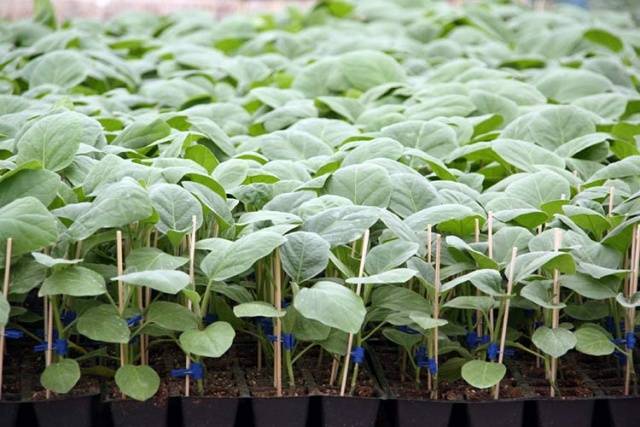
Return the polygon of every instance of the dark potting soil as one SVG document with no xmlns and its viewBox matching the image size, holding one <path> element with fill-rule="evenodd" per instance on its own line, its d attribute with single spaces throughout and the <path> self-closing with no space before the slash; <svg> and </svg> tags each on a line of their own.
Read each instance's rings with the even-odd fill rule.
<svg viewBox="0 0 640 427">
<path fill-rule="evenodd" d="M 87 376 L 82 376 L 78 383 L 73 388 L 69 393 L 59 395 L 53 392 L 50 395 L 50 399 L 66 399 L 72 397 L 91 396 L 100 394 L 101 388 L 101 383 L 98 378 Z M 38 381 L 37 389 L 31 394 L 30 399 L 36 401 L 46 400 L 46 390 L 42 388 Z"/>
<path fill-rule="evenodd" d="M 407 369 L 402 376 L 402 355 L 394 348 L 376 348 L 376 355 L 383 369 L 390 391 L 395 397 L 403 399 L 432 399 L 428 387 L 428 375 L 426 369 L 421 369 L 420 383 L 416 384 L 415 373 L 410 362 L 406 362 Z M 493 400 L 492 389 L 480 390 L 472 387 L 461 379 L 452 380 L 440 379 L 438 385 L 438 396 L 440 400 L 456 401 L 463 400 L 476 401 Z M 526 397 L 524 391 L 519 385 L 509 369 L 507 374 L 500 384 L 500 397 L 505 399 Z M 447 359 L 443 357 L 440 363 L 444 363 Z"/>
<path fill-rule="evenodd" d="M 330 385 L 332 360 L 329 354 L 325 353 L 322 358 L 319 358 L 319 349 L 312 349 L 294 364 L 295 387 L 289 386 L 286 366 L 283 362 L 282 374 L 283 380 L 283 396 L 305 396 L 311 394 L 316 394 L 338 396 L 340 392 L 340 378 Z M 262 367 L 258 370 L 257 363 L 257 346 L 255 342 L 241 347 L 238 356 L 241 366 L 245 373 L 245 379 L 251 395 L 257 397 L 275 397 L 276 393 L 273 382 L 273 361 L 269 349 L 262 354 Z M 381 394 L 376 384 L 375 378 L 365 367 L 361 365 L 355 387 L 350 395 L 360 397 L 373 397 Z M 351 363 L 347 391 L 350 391 L 350 383 L 354 365 Z"/>
</svg>

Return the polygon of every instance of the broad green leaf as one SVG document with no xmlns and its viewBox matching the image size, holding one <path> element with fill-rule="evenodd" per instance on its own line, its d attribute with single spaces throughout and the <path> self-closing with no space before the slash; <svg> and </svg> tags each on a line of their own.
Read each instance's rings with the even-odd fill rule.
<svg viewBox="0 0 640 427">
<path fill-rule="evenodd" d="M 400 240 L 395 240 L 373 247 L 366 256 L 365 268 L 366 272 L 370 275 L 378 274 L 400 266 L 417 253 L 419 246 L 417 243 Z"/>
<path fill-rule="evenodd" d="M 81 377 L 81 373 L 79 365 L 74 359 L 65 358 L 46 367 L 40 377 L 40 381 L 43 387 L 56 393 L 63 394 L 68 393 L 77 383 Z"/>
<path fill-rule="evenodd" d="M 159 215 L 159 220 L 156 224 L 156 228 L 161 232 L 165 234 L 169 231 L 180 233 L 191 232 L 192 226 L 192 217 L 196 216 L 196 226 L 198 229 L 202 222 L 202 209 L 200 204 L 196 198 L 189 192 L 180 186 L 173 184 L 156 184 L 149 189 L 149 196 L 152 205 Z"/>
<path fill-rule="evenodd" d="M 11 310 L 11 307 L 9 303 L 3 293 L 1 294 L 0 295 L 0 327 L 4 327 L 8 323 Z"/>
<path fill-rule="evenodd" d="M 221 250 L 214 250 L 202 260 L 201 268 L 210 280 L 223 281 L 235 276 L 246 271 L 258 260 L 268 255 L 279 246 L 283 244 L 285 240 L 281 235 L 270 231 L 258 231 L 231 242 L 221 239 L 217 239 L 218 243 L 216 248 Z"/>
<path fill-rule="evenodd" d="M 415 322 L 418 326 L 424 330 L 427 330 L 446 325 L 448 321 L 444 319 L 435 319 L 428 315 L 424 313 L 420 312 L 410 312 L 409 315 L 410 319 Z"/>
<path fill-rule="evenodd" d="M 86 79 L 90 72 L 87 60 L 79 53 L 73 50 L 60 50 L 48 53 L 37 59 L 28 79 L 30 88 L 32 88 L 42 85 L 56 85 L 66 89 L 71 88 L 81 83 Z"/>
<path fill-rule="evenodd" d="M 577 340 L 576 346 L 576 350 L 582 353 L 594 356 L 602 356 L 611 354 L 615 351 L 615 346 L 612 341 L 611 337 L 601 328 L 593 324 L 585 324 L 574 333 Z"/>
<path fill-rule="evenodd" d="M 151 203 L 146 191 L 132 179 L 126 178 L 121 181 L 104 188 L 91 204 L 91 206 L 80 215 L 69 228 L 66 233 L 74 240 L 84 240 L 101 228 L 119 227 L 143 220 L 151 216 L 153 211 Z"/>
<path fill-rule="evenodd" d="M 462 376 L 465 381 L 474 387 L 481 389 L 487 389 L 499 383 L 506 374 L 506 366 L 500 363 L 477 360 L 473 360 L 463 364 L 461 372 Z"/>
<path fill-rule="evenodd" d="M 326 325 L 348 333 L 357 333 L 362 325 L 366 312 L 362 299 L 346 287 L 333 282 L 324 281 L 320 281 L 310 288 L 302 288 L 294 298 L 294 307 L 304 317 L 318 321 Z"/>
<path fill-rule="evenodd" d="M 151 288 L 160 292 L 175 295 L 190 284 L 190 280 L 189 275 L 181 271 L 157 269 L 155 270 L 139 271 L 126 274 L 112 278 L 111 281 L 121 280 L 127 284 L 131 285 Z"/>
<path fill-rule="evenodd" d="M 24 169 L 5 179 L 5 177 L 0 178 L 0 207 L 4 206 L 20 198 L 27 197 L 33 197 L 37 199 L 45 206 L 49 206 L 56 196 L 61 182 L 60 178 L 56 173 L 43 169 L 34 170 L 28 169 Z"/>
<path fill-rule="evenodd" d="M 541 326 L 535 331 L 531 339 L 536 346 L 545 353 L 553 357 L 559 358 L 575 347 L 577 341 L 576 338 L 572 332 L 563 328 L 555 328 L 553 329 L 545 326 Z"/>
<path fill-rule="evenodd" d="M 112 144 L 126 148 L 135 149 L 141 149 L 171 134 L 171 129 L 167 123 L 159 118 L 154 119 L 138 119 L 129 125 L 117 135 Z"/>
<path fill-rule="evenodd" d="M 460 296 L 450 300 L 445 303 L 442 307 L 446 308 L 467 309 L 473 309 L 482 311 L 486 313 L 487 312 L 496 305 L 496 303 L 493 298 L 485 296 Z"/>
<path fill-rule="evenodd" d="M 80 266 L 71 266 L 67 268 L 56 270 L 49 276 L 45 280 L 38 293 L 39 297 L 54 295 L 63 295 L 80 297 L 81 296 L 95 296 L 104 294 L 106 290 L 104 278 L 96 272 L 90 269 Z"/>
<path fill-rule="evenodd" d="M 58 230 L 56 220 L 41 202 L 32 197 L 26 197 L 14 201 L 0 209 L 0 253 L 0 257 L 3 263 L 6 253 L 6 247 L 4 243 L 9 238 L 13 238 L 12 256 L 19 256 L 52 244 L 58 239 Z"/>
<path fill-rule="evenodd" d="M 35 252 L 31 253 L 36 262 L 48 268 L 59 266 L 68 266 L 77 264 L 83 261 L 81 259 L 77 259 L 71 260 L 60 258 L 54 258 L 50 256 L 43 253 Z"/>
<path fill-rule="evenodd" d="M 39 161 L 42 168 L 54 171 L 58 171 L 70 165 L 82 142 L 90 142 L 83 140 L 84 135 L 83 128 L 85 124 L 83 116 L 77 113 L 69 112 L 44 116 L 36 121 L 20 136 L 16 142 L 18 153 L 16 161 L 18 165 L 24 164 L 33 161 Z"/>
<path fill-rule="evenodd" d="M 130 336 L 130 332 L 126 322 L 115 310 L 111 305 L 100 305 L 89 309 L 79 317 L 76 325 L 79 333 L 93 340 L 111 343 L 128 343 Z"/>
<path fill-rule="evenodd" d="M 327 188 L 328 193 L 344 197 L 350 200 L 357 205 L 361 205 L 383 207 L 387 207 L 390 201 L 392 186 L 389 176 L 386 170 L 379 166 L 367 163 L 363 164 L 353 165 L 339 169 L 328 181 Z"/>
<path fill-rule="evenodd" d="M 144 401 L 155 395 L 159 388 L 160 384 L 160 378 L 152 367 L 144 365 L 136 366 L 128 364 L 120 367 L 116 372 L 115 377 L 115 381 L 120 390 L 127 396 L 140 401 Z"/>
<path fill-rule="evenodd" d="M 252 302 L 248 302 L 237 305 L 233 309 L 234 314 L 238 317 L 267 317 L 271 318 L 284 316 L 286 312 L 279 312 L 272 304 L 260 301 L 254 301 Z"/>
<path fill-rule="evenodd" d="M 484 293 L 490 296 L 495 297 L 503 296 L 505 292 L 503 288 L 503 282 L 502 277 L 498 271 L 491 269 L 480 269 L 456 278 L 443 284 L 441 288 L 441 292 L 446 292 L 453 289 L 459 285 L 468 282 Z"/>
<path fill-rule="evenodd" d="M 174 270 L 184 265 L 188 262 L 188 258 L 170 255 L 156 248 L 150 247 L 145 247 L 141 248 L 136 248 L 128 254 L 125 260 L 125 264 L 127 268 L 126 273 L 151 270 Z"/>
<path fill-rule="evenodd" d="M 329 259 L 330 246 L 328 242 L 315 233 L 301 231 L 292 233 L 286 235 L 286 241 L 282 247 L 281 252 L 282 266 L 285 271 L 293 281 L 299 284 L 314 277 L 326 269 Z"/>
<path fill-rule="evenodd" d="M 408 268 L 398 268 L 389 270 L 376 274 L 360 278 L 356 277 L 347 278 L 346 282 L 350 284 L 355 284 L 359 283 L 364 284 L 383 284 L 404 283 L 418 274 L 415 270 Z"/>
<path fill-rule="evenodd" d="M 188 308 L 176 303 L 165 301 L 154 301 L 148 308 L 146 314 L 145 321 L 154 324 L 171 331 L 178 331 L 180 332 L 198 328 L 198 322 L 194 314 Z"/>
<path fill-rule="evenodd" d="M 347 206 L 329 209 L 312 216 L 306 220 L 302 228 L 302 231 L 315 232 L 332 245 L 333 247 L 351 242 L 359 238 L 364 234 L 365 230 L 371 227 L 379 218 L 379 214 L 377 210 L 370 207 Z"/>
<path fill-rule="evenodd" d="M 185 352 L 198 356 L 217 358 L 222 356 L 232 345 L 235 334 L 232 326 L 225 322 L 219 321 L 213 323 L 202 330 L 191 330 L 184 332 L 180 335 L 179 341 L 182 348 Z"/>
</svg>

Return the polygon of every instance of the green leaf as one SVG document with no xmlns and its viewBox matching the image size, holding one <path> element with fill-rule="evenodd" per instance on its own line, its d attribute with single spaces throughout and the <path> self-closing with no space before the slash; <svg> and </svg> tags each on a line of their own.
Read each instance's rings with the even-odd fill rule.
<svg viewBox="0 0 640 427">
<path fill-rule="evenodd" d="M 127 396 L 140 401 L 144 401 L 155 395 L 159 388 L 160 384 L 160 378 L 153 368 L 145 365 L 137 366 L 127 364 L 120 367 L 116 372 L 115 377 L 115 381 L 120 390 Z"/>
<path fill-rule="evenodd" d="M 104 278 L 99 274 L 92 270 L 81 266 L 70 266 L 70 267 L 54 271 L 51 275 L 46 278 L 38 293 L 39 297 L 55 295 L 63 295 L 80 297 L 83 296 L 95 296 L 104 294 L 106 290 Z"/>
<path fill-rule="evenodd" d="M 625 297 L 623 293 L 619 293 L 616 297 L 616 301 L 623 307 L 629 309 L 634 308 L 640 306 L 640 292 L 637 292 L 629 297 Z"/>
<path fill-rule="evenodd" d="M 30 89 L 42 85 L 54 85 L 69 89 L 83 82 L 89 74 L 90 70 L 88 66 L 88 62 L 79 52 L 72 50 L 60 50 L 47 53 L 36 60 L 30 73 L 28 80 Z"/>
<path fill-rule="evenodd" d="M 260 301 L 251 301 L 253 302 L 248 302 L 237 305 L 233 309 L 234 314 L 238 317 L 267 317 L 271 318 L 278 317 L 283 317 L 286 313 L 283 311 L 278 311 L 274 306 L 269 303 L 264 302 Z"/>
<path fill-rule="evenodd" d="M 424 330 L 427 330 L 446 325 L 448 321 L 444 319 L 435 319 L 428 315 L 424 313 L 420 312 L 410 312 L 409 315 L 410 319 L 415 322 L 418 326 Z"/>
<path fill-rule="evenodd" d="M 495 306 L 495 302 L 493 298 L 484 296 L 460 296 L 450 300 L 443 305 L 444 309 L 445 308 L 468 309 L 479 310 L 486 313 Z"/>
<path fill-rule="evenodd" d="M 183 332 L 180 336 L 179 341 L 182 348 L 185 352 L 198 356 L 217 358 L 222 356 L 231 346 L 236 333 L 231 326 L 226 322 L 217 321 L 211 324 L 203 330 L 191 330 Z"/>
<path fill-rule="evenodd" d="M 127 267 L 127 273 L 134 272 L 152 270 L 174 270 L 184 265 L 188 262 L 188 258 L 170 255 L 156 248 L 148 247 L 141 248 L 136 248 L 128 254 L 125 260 L 125 264 Z"/>
<path fill-rule="evenodd" d="M 415 270 L 408 268 L 398 268 L 390 270 L 381 273 L 363 277 L 362 278 L 354 277 L 349 278 L 345 281 L 350 284 L 355 284 L 359 283 L 366 284 L 381 284 L 404 283 L 418 274 Z"/>
<path fill-rule="evenodd" d="M 366 256 L 365 269 L 368 274 L 373 275 L 387 271 L 401 265 L 417 253 L 419 246 L 417 243 L 400 240 L 395 240 L 373 247 Z"/>
<path fill-rule="evenodd" d="M 131 178 L 126 178 L 121 181 L 104 188 L 91 204 L 74 222 L 67 231 L 68 236 L 75 240 L 84 240 L 101 228 L 119 227 L 143 220 L 151 216 L 153 212 L 150 200 L 145 190 Z"/>
<path fill-rule="evenodd" d="M 11 237 L 13 241 L 12 256 L 19 256 L 52 244 L 58 239 L 58 230 L 55 217 L 51 215 L 44 205 L 33 197 L 26 197 L 14 201 L 0 209 L 0 258 L 4 264 L 6 249 L 4 242 Z"/>
<path fill-rule="evenodd" d="M 61 258 L 54 258 L 48 255 L 42 253 L 36 252 L 31 253 L 36 262 L 48 268 L 59 266 L 68 266 L 77 264 L 83 261 L 81 259 L 70 260 Z"/>
<path fill-rule="evenodd" d="M 562 356 L 576 346 L 577 339 L 571 331 L 563 328 L 550 328 L 543 326 L 536 329 L 532 337 L 532 341 L 540 350 L 549 355 L 557 358 Z"/>
<path fill-rule="evenodd" d="M 111 281 L 121 280 L 130 285 L 146 287 L 156 290 L 160 292 L 175 295 L 190 284 L 190 276 L 182 271 L 170 270 L 159 270 L 152 270 L 129 273 L 112 278 Z"/>
<path fill-rule="evenodd" d="M 31 196 L 37 199 L 45 206 L 49 206 L 56 196 L 61 182 L 60 178 L 56 173 L 42 169 L 35 170 L 27 169 L 23 169 L 8 177 L 4 174 L 0 180 L 0 207 L 4 206 L 18 199 Z"/>
<path fill-rule="evenodd" d="M 201 268 L 210 280 L 223 281 L 242 273 L 247 270 L 258 260 L 268 255 L 276 248 L 284 243 L 285 239 L 279 234 L 269 231 L 257 231 L 257 232 L 247 235 L 233 242 L 222 239 L 216 239 L 216 250 L 214 250 L 202 260 Z"/>
<path fill-rule="evenodd" d="M 198 328 L 198 321 L 196 317 L 188 308 L 176 303 L 165 301 L 154 301 L 148 308 L 146 314 L 145 321 L 154 324 L 171 331 L 179 331 L 181 332 Z"/>
<path fill-rule="evenodd" d="M 344 197 L 350 200 L 357 205 L 361 205 L 383 207 L 387 207 L 390 201 L 392 186 L 389 175 L 385 169 L 373 164 L 365 163 L 345 167 L 336 171 L 328 181 L 327 188 L 328 193 Z"/>
<path fill-rule="evenodd" d="M 503 296 L 505 293 L 502 283 L 503 283 L 502 277 L 498 271 L 491 269 L 481 269 L 458 277 L 442 285 L 441 292 L 446 292 L 466 282 L 469 282 L 482 292 L 490 296 L 496 297 Z"/>
<path fill-rule="evenodd" d="M 149 196 L 152 205 L 159 215 L 159 220 L 156 224 L 156 228 L 164 234 L 170 231 L 181 233 L 191 232 L 192 226 L 192 217 L 196 216 L 196 228 L 199 228 L 202 223 L 202 208 L 198 200 L 188 191 L 180 186 L 173 184 L 155 184 L 149 190 Z"/>
<path fill-rule="evenodd" d="M 502 364 L 493 362 L 489 362 L 478 360 L 473 360 L 464 364 L 461 371 L 462 377 L 465 381 L 474 387 L 481 389 L 487 389 L 499 383 L 506 374 L 506 366 Z"/>
<path fill-rule="evenodd" d="M 371 227 L 379 218 L 379 214 L 377 210 L 370 207 L 349 206 L 331 208 L 312 216 L 306 220 L 302 228 L 304 231 L 315 232 L 332 245 L 332 247 L 348 243 L 360 238 L 364 234 L 365 230 Z"/>
<path fill-rule="evenodd" d="M 146 147 L 154 142 L 170 135 L 171 129 L 169 125 L 158 117 L 151 119 L 139 119 L 129 125 L 117 135 L 112 144 L 126 148 L 135 149 L 140 149 Z"/>
<path fill-rule="evenodd" d="M 286 237 L 286 241 L 282 247 L 281 252 L 282 265 L 284 270 L 291 278 L 295 282 L 299 284 L 304 282 L 324 271 L 328 264 L 329 258 L 330 244 L 316 233 L 302 232 L 289 233 Z"/>
<path fill-rule="evenodd" d="M 577 340 L 576 346 L 576 350 L 582 353 L 594 356 L 602 356 L 611 354 L 615 351 L 615 347 L 610 336 L 601 328 L 594 324 L 585 324 L 574 333 Z"/>
<path fill-rule="evenodd" d="M 11 307 L 9 303 L 3 293 L 0 293 L 0 326 L 3 327 L 8 323 L 11 310 Z"/>
<path fill-rule="evenodd" d="M 77 383 L 81 377 L 81 373 L 79 365 L 74 359 L 65 358 L 60 360 L 59 362 L 53 363 L 46 367 L 42 374 L 41 373 L 40 381 L 43 387 L 56 393 L 63 394 L 68 393 Z"/>
<path fill-rule="evenodd" d="M 77 325 L 77 329 L 79 333 L 93 340 L 111 343 L 128 343 L 130 336 L 130 332 L 126 322 L 115 310 L 111 305 L 100 305 L 89 309 L 78 318 Z"/>
<path fill-rule="evenodd" d="M 545 269 L 549 271 L 557 269 L 562 273 L 570 274 L 575 273 L 575 262 L 571 254 L 562 252 L 544 251 L 538 251 L 520 255 L 516 257 L 513 275 L 514 283 L 519 283 L 541 269 Z M 510 265 L 506 270 L 505 274 L 509 275 Z"/>
<path fill-rule="evenodd" d="M 333 282 L 324 281 L 320 281 L 310 288 L 302 288 L 294 298 L 294 307 L 301 315 L 309 319 L 316 320 L 326 325 L 348 333 L 357 333 L 362 325 L 366 312 L 362 299 L 346 287 Z"/>
</svg>

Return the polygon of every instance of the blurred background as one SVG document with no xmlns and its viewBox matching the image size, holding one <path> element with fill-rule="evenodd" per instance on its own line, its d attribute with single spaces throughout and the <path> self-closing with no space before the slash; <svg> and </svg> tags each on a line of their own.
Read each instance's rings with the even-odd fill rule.
<svg viewBox="0 0 640 427">
<path fill-rule="evenodd" d="M 100 19 L 107 19 L 121 12 L 135 10 L 148 11 L 160 14 L 165 14 L 177 11 L 193 9 L 207 10 L 220 17 L 239 12 L 271 12 L 283 9 L 291 5 L 302 7 L 307 7 L 315 2 L 312 0 L 52 0 L 58 16 L 63 19 L 77 17 Z M 541 9 L 549 9 L 558 4 L 571 4 L 578 7 L 593 9 L 605 9 L 631 12 L 638 20 L 640 16 L 640 0 L 512 0 Z M 0 18 L 12 20 L 31 17 L 32 7 L 32 0 L 0 0 Z M 454 4 L 461 4 L 465 2 L 473 3 L 473 0 L 442 0 Z"/>
</svg>

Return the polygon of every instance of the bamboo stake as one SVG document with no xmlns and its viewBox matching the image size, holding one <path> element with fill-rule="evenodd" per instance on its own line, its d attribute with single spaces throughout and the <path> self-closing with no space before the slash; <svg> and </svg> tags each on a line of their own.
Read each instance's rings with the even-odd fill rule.
<svg viewBox="0 0 640 427">
<path fill-rule="evenodd" d="M 197 219 L 194 214 L 192 217 L 192 231 L 190 236 L 189 245 L 189 275 L 191 284 L 193 287 L 193 291 L 196 287 L 195 280 L 195 253 L 196 237 Z M 187 374 L 185 377 L 185 396 L 189 398 L 190 392 L 190 375 Z M 191 366 L 191 358 L 187 353 L 185 364 L 187 371 Z M 187 298 L 187 308 L 192 312 L 192 303 L 191 299 Z"/>
<path fill-rule="evenodd" d="M 331 369 L 330 374 L 330 380 L 329 385 L 332 386 L 335 382 L 337 378 L 337 372 L 339 363 L 339 359 L 334 357 L 332 361 Z"/>
<path fill-rule="evenodd" d="M 557 374 L 557 358 L 553 357 L 551 358 L 550 377 L 550 396 L 555 397 L 556 380 Z M 553 275 L 553 298 L 552 300 L 554 305 L 558 305 L 560 301 L 559 271 L 554 268 Z M 558 252 L 561 244 L 562 236 L 562 231 L 557 228 L 554 231 L 554 252 Z M 552 308 L 552 328 L 555 329 L 559 327 L 559 308 Z"/>
<path fill-rule="evenodd" d="M 612 187 L 609 187 L 608 209 L 608 215 L 610 218 L 613 214 L 614 195 L 615 187 L 611 186 Z"/>
<path fill-rule="evenodd" d="M 5 261 L 4 279 L 3 288 L 3 292 L 5 299 L 8 297 L 10 281 L 11 253 L 12 255 L 12 238 L 8 238 L 6 242 Z M 0 401 L 2 398 L 3 374 L 4 357 L 5 339 L 5 325 L 0 328 Z"/>
<path fill-rule="evenodd" d="M 476 310 L 476 334 L 480 337 L 482 334 L 483 325 L 482 318 L 482 314 L 481 310 Z M 477 217 L 474 222 L 475 230 L 474 237 L 475 243 L 480 243 L 480 231 L 479 220 Z M 480 289 L 476 289 L 476 294 L 477 296 L 481 295 Z"/>
<path fill-rule="evenodd" d="M 428 223 L 427 228 L 427 260 L 429 264 L 432 262 L 432 243 L 433 239 L 432 234 L 432 225 Z M 432 378 L 431 373 L 428 369 L 427 372 L 427 388 L 430 392 L 432 389 Z"/>
<path fill-rule="evenodd" d="M 435 271 L 434 286 L 435 290 L 434 295 L 434 299 L 433 318 L 437 321 L 439 317 L 440 306 L 439 302 L 441 285 L 440 280 L 441 247 L 441 236 L 437 235 L 436 239 L 435 258 Z M 433 376 L 434 388 L 433 386 L 432 395 L 432 399 L 438 399 L 437 376 L 438 360 L 439 344 L 438 342 L 439 330 L 437 323 L 433 330 L 433 345 L 434 355 L 433 355 L 436 368 L 436 372 Z"/>
<path fill-rule="evenodd" d="M 631 298 L 637 292 L 638 282 L 638 263 L 640 256 L 640 229 L 638 225 L 634 225 L 632 231 L 631 271 L 631 277 L 628 288 L 627 298 Z M 624 392 L 625 396 L 630 394 L 631 377 L 634 368 L 633 365 L 633 349 L 627 349 L 628 352 L 626 360 L 625 379 Z M 633 333 L 635 328 L 635 308 L 630 308 L 627 310 L 626 331 L 628 333 Z"/>
<path fill-rule="evenodd" d="M 118 276 L 123 275 L 123 256 L 122 233 L 120 230 L 117 230 L 116 235 L 116 244 L 117 272 Z M 118 289 L 118 307 L 120 316 L 122 316 L 124 312 L 125 298 L 125 294 L 124 285 L 121 279 L 117 281 Z M 121 367 L 127 363 L 127 351 L 126 344 L 120 344 L 120 361 Z"/>
<path fill-rule="evenodd" d="M 53 308 L 50 298 L 47 298 L 47 334 L 47 350 L 45 358 L 45 363 L 47 368 L 52 362 L 52 358 L 53 340 Z M 46 391 L 46 399 L 49 399 L 51 397 L 51 393 L 48 388 Z"/>
<path fill-rule="evenodd" d="M 344 363 L 345 363 L 343 371 L 340 393 L 340 396 L 344 396 L 345 392 L 349 368 L 350 359 L 353 343 L 353 333 L 349 333 L 348 338 L 347 352 L 346 353 Z M 364 274 L 364 269 L 368 248 L 370 230 L 366 229 L 362 239 L 362 247 L 361 251 L 358 278 L 362 278 Z M 359 280 L 356 287 L 356 295 L 360 295 L 362 287 L 362 284 Z"/>
<path fill-rule="evenodd" d="M 509 274 L 507 284 L 507 291 L 502 324 L 498 359 L 498 363 L 502 364 L 504 359 L 504 355 L 508 322 L 509 316 L 510 302 L 513 286 L 513 277 L 515 266 L 515 261 L 518 253 L 517 247 L 512 247 L 512 255 L 509 270 Z M 497 383 L 494 389 L 494 399 L 498 399 L 500 390 L 500 382 Z"/>
<path fill-rule="evenodd" d="M 276 338 L 275 345 L 275 353 L 274 362 L 277 369 L 276 374 L 277 384 L 276 382 L 277 396 L 282 396 L 282 325 L 281 318 L 277 316 L 276 321 L 275 334 Z M 278 312 L 280 312 L 282 308 L 281 303 L 282 296 L 281 291 L 281 270 L 279 249 L 276 249 L 274 255 L 275 306 Z"/>
<path fill-rule="evenodd" d="M 488 212 L 487 225 L 487 236 L 488 250 L 488 254 L 489 258 L 493 259 L 493 212 L 489 211 L 491 212 Z"/>
</svg>

